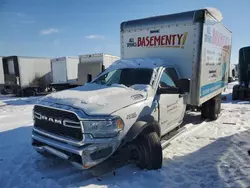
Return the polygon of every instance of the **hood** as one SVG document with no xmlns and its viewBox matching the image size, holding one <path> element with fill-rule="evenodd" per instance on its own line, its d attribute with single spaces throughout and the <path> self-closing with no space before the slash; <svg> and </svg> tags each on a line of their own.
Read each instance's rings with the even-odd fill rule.
<svg viewBox="0 0 250 188">
<path fill-rule="evenodd" d="M 82 110 L 88 115 L 109 115 L 118 110 L 125 107 L 144 100 L 147 98 L 147 92 L 150 86 L 141 86 L 141 85 L 130 88 L 120 85 L 105 86 L 96 84 L 86 84 L 83 86 L 77 87 L 72 89 L 66 90 L 48 95 L 41 100 L 41 101 L 71 106 Z"/>
</svg>

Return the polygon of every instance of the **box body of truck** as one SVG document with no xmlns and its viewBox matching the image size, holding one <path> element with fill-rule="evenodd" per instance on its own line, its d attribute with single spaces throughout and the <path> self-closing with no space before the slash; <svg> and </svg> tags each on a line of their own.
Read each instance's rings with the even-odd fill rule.
<svg viewBox="0 0 250 188">
<path fill-rule="evenodd" d="M 44 87 L 48 86 L 51 82 L 51 73 L 50 58 L 34 57 L 14 56 L 3 57 L 4 84 L 4 87 L 9 89 L 10 88 L 15 93 L 17 89 L 20 90 L 31 87 Z"/>
<path fill-rule="evenodd" d="M 120 57 L 107 54 L 99 53 L 101 54 L 88 54 L 79 56 L 78 73 L 78 84 L 81 85 L 82 85 L 87 82 L 88 78 L 88 75 L 92 77 L 93 78 L 97 76 L 100 73 L 107 68 L 115 61 L 119 59 L 120 59 Z"/>
<path fill-rule="evenodd" d="M 152 57 L 163 58 L 167 64 L 175 66 L 183 78 L 189 78 L 191 82 L 190 92 L 188 96 L 188 104 L 191 105 L 198 106 L 222 92 L 228 81 L 228 68 L 230 65 L 231 43 L 231 32 L 210 14 L 209 10 L 199 10 L 195 12 L 193 11 L 188 12 L 149 18 L 124 22 L 121 25 L 121 58 L 141 58 Z"/>
</svg>

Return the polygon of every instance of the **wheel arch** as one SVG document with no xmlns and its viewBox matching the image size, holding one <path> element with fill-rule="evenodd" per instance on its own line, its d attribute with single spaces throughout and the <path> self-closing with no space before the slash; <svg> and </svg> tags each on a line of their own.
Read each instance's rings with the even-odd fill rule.
<svg viewBox="0 0 250 188">
<path fill-rule="evenodd" d="M 155 120 L 153 116 L 149 115 L 148 116 L 144 116 L 138 119 L 132 126 L 127 133 L 125 137 L 125 143 L 130 142 L 136 138 L 136 137 L 140 135 L 145 134 L 152 132 L 156 132 L 159 137 L 161 137 L 161 131 L 159 123 Z"/>
</svg>

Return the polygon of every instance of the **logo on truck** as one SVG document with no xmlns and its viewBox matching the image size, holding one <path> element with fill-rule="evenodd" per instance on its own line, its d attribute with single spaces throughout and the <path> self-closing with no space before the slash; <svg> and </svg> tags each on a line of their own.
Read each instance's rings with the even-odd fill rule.
<svg viewBox="0 0 250 188">
<path fill-rule="evenodd" d="M 222 33 L 215 29 L 211 27 L 207 27 L 205 35 L 205 42 L 212 44 L 218 47 L 225 48 L 223 49 L 229 50 L 230 46 L 230 41 L 229 37 L 226 36 L 222 34 Z"/>
<path fill-rule="evenodd" d="M 76 128 L 80 128 L 77 126 L 73 126 L 76 125 L 80 125 L 80 123 L 78 122 L 73 121 L 65 119 L 58 118 L 46 116 L 42 114 L 35 112 L 34 114 L 34 118 L 37 119 L 50 122 L 57 124 L 59 124 L 67 127 Z"/>
<path fill-rule="evenodd" d="M 135 38 L 130 38 L 128 44 L 127 42 L 127 47 L 160 47 L 179 48 L 184 48 L 186 41 L 188 33 L 189 32 L 183 32 L 185 33 L 180 33 L 164 35 L 159 35 L 143 36 Z M 153 33 L 155 33 L 154 31 Z"/>
<path fill-rule="evenodd" d="M 54 123 L 63 125 L 63 120 L 52 117 L 50 117 L 37 113 L 35 114 L 35 118 L 42 120 L 47 121 Z"/>
</svg>

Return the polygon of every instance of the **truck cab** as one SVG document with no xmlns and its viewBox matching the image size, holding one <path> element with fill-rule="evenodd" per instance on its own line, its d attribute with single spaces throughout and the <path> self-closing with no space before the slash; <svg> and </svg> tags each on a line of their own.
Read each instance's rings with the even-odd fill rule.
<svg viewBox="0 0 250 188">
<path fill-rule="evenodd" d="M 84 168 L 88 168 L 101 162 L 114 153 L 121 146 L 131 142 L 140 134 L 142 130 L 151 129 L 155 132 L 155 136 L 160 138 L 181 124 L 185 113 L 186 106 L 185 97 L 185 93 L 189 92 L 189 80 L 185 79 L 179 79 L 178 71 L 173 66 L 165 66 L 164 60 L 144 59 L 133 59 L 125 61 L 120 60 L 105 71 L 92 81 L 83 86 L 52 94 L 42 99 L 34 108 L 33 146 L 40 152 L 52 152 L 53 154 L 73 160 L 72 163 Z M 70 114 L 62 116 L 58 114 L 68 112 L 67 108 L 75 114 L 74 119 Z M 99 157 L 97 153 L 106 149 L 106 153 Z M 67 143 L 72 143 L 76 146 L 68 147 Z M 58 151 L 54 148 L 58 147 Z M 84 152 L 86 156 L 82 155 Z M 68 155 L 63 152 L 69 153 Z M 91 148 L 88 154 L 89 148 Z"/>
</svg>

